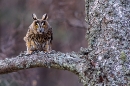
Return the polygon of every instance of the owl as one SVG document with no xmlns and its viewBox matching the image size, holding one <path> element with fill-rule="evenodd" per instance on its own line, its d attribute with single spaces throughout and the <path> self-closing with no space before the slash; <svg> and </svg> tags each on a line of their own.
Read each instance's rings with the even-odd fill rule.
<svg viewBox="0 0 130 86">
<path fill-rule="evenodd" d="M 37 14 L 32 14 L 33 21 L 31 25 L 30 25 L 25 37 L 24 38 L 25 43 L 26 41 L 27 53 L 28 54 L 30 54 L 34 51 L 43 51 L 49 53 L 51 52 L 52 48 L 51 49 L 53 37 L 52 29 L 50 25 L 47 20 L 48 19 L 48 15 L 46 14 L 43 15 L 41 19 L 38 19 L 36 15 Z"/>
</svg>

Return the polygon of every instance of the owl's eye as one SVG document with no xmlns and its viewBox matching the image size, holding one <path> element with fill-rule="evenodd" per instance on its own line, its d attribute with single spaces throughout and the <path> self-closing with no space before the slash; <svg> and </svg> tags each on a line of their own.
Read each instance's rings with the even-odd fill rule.
<svg viewBox="0 0 130 86">
<path fill-rule="evenodd" d="M 42 26 L 46 24 L 45 23 L 43 20 L 41 23 Z"/>
<path fill-rule="evenodd" d="M 39 25 L 39 23 L 36 23 L 36 25 Z"/>
<path fill-rule="evenodd" d="M 43 24 L 41 25 L 44 27 L 47 25 Z"/>
<path fill-rule="evenodd" d="M 37 21 L 36 20 L 35 25 L 38 25 L 39 22 Z"/>
<path fill-rule="evenodd" d="M 36 26 L 39 26 L 39 23 L 35 23 Z"/>
</svg>

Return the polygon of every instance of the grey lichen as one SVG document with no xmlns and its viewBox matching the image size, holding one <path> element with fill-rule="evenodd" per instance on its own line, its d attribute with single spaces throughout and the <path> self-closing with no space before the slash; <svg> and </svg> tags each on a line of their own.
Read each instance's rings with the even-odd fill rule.
<svg viewBox="0 0 130 86">
<path fill-rule="evenodd" d="M 27 55 L 26 52 L 22 53 L 21 54 L 17 56 L 12 58 L 8 58 L 4 60 L 0 60 L 0 74 L 8 73 L 13 72 L 15 72 L 19 70 L 31 68 L 38 67 L 57 68 L 55 69 L 67 70 L 76 74 L 77 75 L 78 75 L 82 82 L 86 82 L 84 81 L 86 80 L 84 74 L 85 76 L 84 71 L 87 71 L 85 70 L 89 68 L 88 67 L 89 61 L 87 64 L 86 59 L 86 55 L 84 55 L 80 53 L 81 54 L 74 52 L 74 51 L 70 53 L 66 53 L 58 52 L 54 51 L 50 53 L 46 53 L 42 52 L 38 51 L 40 52 L 34 52 L 33 54 Z"/>
<path fill-rule="evenodd" d="M 93 71 L 97 71 L 97 73 L 93 72 L 89 73 L 89 71 L 86 71 L 87 75 L 85 75 L 92 78 L 86 78 L 86 81 L 88 81 L 88 85 L 92 86 L 99 85 L 109 85 L 107 86 L 118 85 L 128 86 L 130 85 L 126 83 L 130 83 L 128 79 L 128 77 L 124 76 L 126 73 L 129 74 L 130 66 L 130 62 L 129 64 L 130 59 L 127 57 L 130 57 L 130 33 L 130 18 L 129 20 L 130 11 L 129 6 L 130 8 L 130 1 L 128 0 L 122 1 L 124 0 L 85 0 L 86 4 L 86 22 L 90 22 L 89 23 L 89 27 L 90 26 L 87 30 L 86 34 L 89 44 L 88 42 L 88 47 L 93 50 L 87 54 L 87 59 L 91 59 L 92 63 L 91 62 L 92 66 L 90 66 L 96 70 Z M 88 17 L 89 17 L 89 21 L 88 21 Z M 91 67 L 90 70 L 92 70 Z"/>
</svg>

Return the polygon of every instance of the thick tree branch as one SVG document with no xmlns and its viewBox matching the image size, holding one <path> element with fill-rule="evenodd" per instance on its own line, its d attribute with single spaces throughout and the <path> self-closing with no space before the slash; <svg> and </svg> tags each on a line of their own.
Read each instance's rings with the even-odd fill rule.
<svg viewBox="0 0 130 86">
<path fill-rule="evenodd" d="M 53 68 L 67 70 L 72 72 L 78 74 L 82 71 L 85 70 L 86 66 L 85 58 L 81 58 L 84 56 L 82 55 L 74 53 L 76 52 L 69 53 L 65 53 L 67 54 L 59 52 L 54 52 L 50 54 L 46 54 L 42 52 L 37 52 L 39 53 L 35 53 L 31 55 L 27 55 L 23 53 L 16 57 L 11 58 L 7 58 L 4 60 L 0 60 L 0 74 L 2 74 L 16 71 L 24 69 L 32 68 L 37 67 L 42 67 Z"/>
</svg>

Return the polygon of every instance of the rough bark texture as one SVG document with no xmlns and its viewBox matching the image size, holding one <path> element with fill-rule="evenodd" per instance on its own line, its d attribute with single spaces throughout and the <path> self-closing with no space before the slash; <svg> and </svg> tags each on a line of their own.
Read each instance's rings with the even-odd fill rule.
<svg viewBox="0 0 130 86">
<path fill-rule="evenodd" d="M 107 85 L 114 86 L 119 85 L 121 86 L 128 85 L 126 86 L 130 85 L 130 77 L 128 76 L 130 73 L 130 28 L 130 1 L 128 0 L 85 0 L 86 4 L 86 21 L 89 25 L 89 27 L 87 30 L 86 38 L 88 38 L 89 44 L 89 48 L 93 50 L 88 54 L 88 58 L 92 58 L 95 63 L 94 71 L 92 72 L 91 72 L 90 76 L 86 75 L 86 80 L 88 85 L 92 86 L 99 85 Z M 90 77 L 91 75 L 91 79 Z"/>
<path fill-rule="evenodd" d="M 85 0 L 85 6 L 86 17 L 85 19 L 89 26 L 89 28 L 87 28 L 86 38 L 87 38 L 89 43 L 87 44 L 89 45 L 88 49 L 81 48 L 80 53 L 74 53 L 76 52 L 69 53 L 53 52 L 49 54 L 46 54 L 42 52 L 35 53 L 31 55 L 27 55 L 23 53 L 18 56 L 14 58 L 2 60 L 0 60 L 0 72 L 1 74 L 20 70 L 29 68 L 38 67 L 44 67 L 61 69 L 70 71 L 78 75 L 80 79 L 84 86 L 107 86 L 105 85 L 112 86 L 129 86 L 130 84 L 130 32 L 130 1 L 128 0 Z"/>
<path fill-rule="evenodd" d="M 87 64 L 85 60 L 85 59 L 82 54 L 77 54 L 74 52 L 70 53 L 66 53 L 56 52 L 54 51 L 49 54 L 42 52 L 36 52 L 30 55 L 25 53 L 21 53 L 19 56 L 8 59 L 7 57 L 5 60 L 0 60 L 0 74 L 8 73 L 24 69 L 32 68 L 37 67 L 42 67 L 53 68 L 67 70 L 72 72 L 76 74 L 78 74 L 83 70 L 85 69 L 87 65 L 85 64 Z"/>
</svg>

